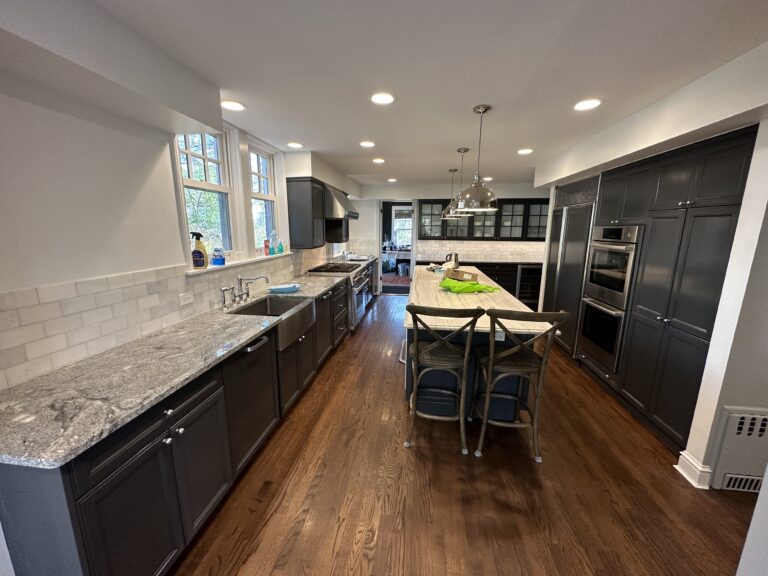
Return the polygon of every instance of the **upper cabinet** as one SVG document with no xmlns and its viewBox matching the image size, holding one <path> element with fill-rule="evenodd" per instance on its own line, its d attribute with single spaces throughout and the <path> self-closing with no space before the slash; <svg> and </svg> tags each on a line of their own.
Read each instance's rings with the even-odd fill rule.
<svg viewBox="0 0 768 576">
<path fill-rule="evenodd" d="M 655 173 L 653 164 L 644 164 L 620 169 L 604 174 L 601 180 L 598 196 L 598 204 L 596 220 L 596 225 L 629 225 L 644 224 L 646 219 L 654 188 L 654 177 Z"/>
<path fill-rule="evenodd" d="M 321 182 L 308 177 L 287 178 L 287 195 L 291 248 L 302 249 L 309 249 L 324 246 L 326 242 L 324 205 L 325 187 Z"/>
<path fill-rule="evenodd" d="M 498 209 L 496 213 L 481 213 L 470 216 L 464 216 L 456 220 L 442 220 L 442 212 L 448 204 L 448 200 L 419 200 L 419 240 L 442 239 L 483 240 L 523 240 L 544 241 L 546 236 L 549 204 L 548 199 L 501 199 L 497 201 Z"/>
</svg>

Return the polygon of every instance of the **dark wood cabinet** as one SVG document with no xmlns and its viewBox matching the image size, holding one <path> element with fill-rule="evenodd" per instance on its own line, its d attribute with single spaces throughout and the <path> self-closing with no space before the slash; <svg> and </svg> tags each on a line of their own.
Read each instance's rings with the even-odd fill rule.
<svg viewBox="0 0 768 576">
<path fill-rule="evenodd" d="M 690 195 L 694 180 L 698 155 L 696 151 L 685 150 L 681 152 L 675 152 L 660 160 L 657 165 L 657 178 L 656 187 L 650 209 L 655 210 L 662 210 L 678 208 L 684 206 Z"/>
<path fill-rule="evenodd" d="M 166 574 L 183 549 L 185 545 L 171 445 L 167 443 L 169 436 L 164 432 L 153 437 L 137 454 L 77 503 L 77 512 L 81 523 L 85 550 L 92 575 L 103 576 L 146 576 Z"/>
<path fill-rule="evenodd" d="M 313 325 L 292 344 L 278 353 L 279 391 L 281 415 L 285 415 L 292 406 L 298 399 L 304 389 L 314 376 L 316 368 L 315 357 L 315 346 L 314 337 L 315 325 Z"/>
<path fill-rule="evenodd" d="M 625 352 L 622 358 L 623 364 L 623 377 L 619 379 L 619 390 L 622 395 L 637 408 L 643 412 L 647 412 L 654 386 L 655 373 L 665 324 L 660 320 L 649 318 L 640 314 L 632 313 L 630 318 L 625 339 Z"/>
<path fill-rule="evenodd" d="M 598 194 L 598 203 L 596 221 L 596 225 L 625 225 L 644 224 L 653 195 L 655 168 L 653 163 L 642 163 L 644 164 L 621 168 L 603 175 Z"/>
<path fill-rule="evenodd" d="M 309 177 L 287 178 L 287 195 L 291 248 L 308 249 L 324 246 L 326 242 L 325 233 L 325 215 L 324 208 L 325 186 L 322 182 Z"/>
<path fill-rule="evenodd" d="M 226 404 L 231 462 L 234 476 L 240 475 L 279 420 L 278 386 L 276 364 L 275 333 L 271 332 L 249 345 L 225 362 L 223 369 L 224 391 Z"/>
<path fill-rule="evenodd" d="M 439 200 L 433 201 L 419 201 L 418 234 L 418 239 L 440 239 L 444 238 L 444 227 L 442 217 L 442 210 L 447 206 L 447 201 Z"/>
<path fill-rule="evenodd" d="M 318 366 L 324 361 L 332 351 L 334 346 L 333 333 L 333 292 L 329 291 L 315 299 L 316 319 L 315 342 L 316 349 L 315 354 Z"/>
<path fill-rule="evenodd" d="M 698 161 L 696 179 L 690 197 L 690 204 L 699 207 L 737 204 L 741 202 L 754 146 L 755 134 L 754 129 L 747 129 L 746 133 L 728 134 L 721 139 L 702 148 Z"/>
<path fill-rule="evenodd" d="M 232 478 L 232 471 L 227 429 L 227 416 L 223 388 L 219 387 L 190 412 L 175 423 L 171 429 L 170 435 L 181 515 L 186 540 L 190 541 L 213 511 L 229 488 Z"/>
</svg>

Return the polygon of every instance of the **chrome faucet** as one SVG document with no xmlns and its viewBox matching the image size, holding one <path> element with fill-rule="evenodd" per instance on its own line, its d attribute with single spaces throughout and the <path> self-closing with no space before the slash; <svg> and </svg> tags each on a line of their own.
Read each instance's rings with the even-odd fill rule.
<svg viewBox="0 0 768 576">
<path fill-rule="evenodd" d="M 239 301 L 244 297 L 247 299 L 250 297 L 249 291 L 250 284 L 254 283 L 260 279 L 264 279 L 268 285 L 269 284 L 269 280 L 268 276 L 264 275 L 260 275 L 252 278 L 244 278 L 238 274 L 237 281 L 238 291 L 236 295 Z"/>
<path fill-rule="evenodd" d="M 347 262 L 349 253 L 347 251 L 343 251 L 342 254 L 342 262 Z"/>
</svg>

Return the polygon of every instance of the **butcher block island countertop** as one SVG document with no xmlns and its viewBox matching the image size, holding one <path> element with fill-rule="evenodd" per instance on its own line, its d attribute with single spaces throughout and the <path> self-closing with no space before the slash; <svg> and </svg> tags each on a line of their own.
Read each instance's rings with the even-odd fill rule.
<svg viewBox="0 0 768 576">
<path fill-rule="evenodd" d="M 439 285 L 443 277 L 442 273 L 429 272 L 425 266 L 417 266 L 415 270 L 407 303 L 422 306 L 458 309 L 480 307 L 486 310 L 491 308 L 531 312 L 531 309 L 476 268 L 471 266 L 463 266 L 459 269 L 477 274 L 479 283 L 499 287 L 499 291 L 462 294 L 455 294 L 443 289 Z M 531 322 L 504 321 L 504 325 L 513 333 L 522 334 L 536 334 L 544 332 L 551 326 L 547 323 Z M 434 329 L 442 331 L 452 331 L 462 326 L 467 321 L 463 319 L 432 317 L 424 320 Z M 477 321 L 476 332 L 490 332 L 490 319 L 486 314 Z M 412 317 L 406 312 L 403 325 L 407 329 L 413 329 Z"/>
</svg>

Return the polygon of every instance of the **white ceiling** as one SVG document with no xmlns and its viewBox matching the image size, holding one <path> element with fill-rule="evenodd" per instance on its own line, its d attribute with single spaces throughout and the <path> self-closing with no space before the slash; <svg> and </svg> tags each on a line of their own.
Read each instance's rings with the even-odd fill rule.
<svg viewBox="0 0 768 576">
<path fill-rule="evenodd" d="M 391 176 L 406 184 L 448 180 L 448 168 L 458 164 L 457 146 L 468 146 L 467 165 L 473 166 L 477 144 L 477 118 L 471 107 L 484 102 L 494 106 L 485 121 L 482 172 L 498 181 L 532 181 L 535 164 L 602 130 L 683 85 L 768 40 L 768 3 L 764 0 L 540 0 L 479 0 L 459 2 L 452 0 L 280 0 L 94 0 L 221 89 L 222 97 L 242 101 L 249 109 L 241 113 L 225 112 L 224 118 L 280 148 L 290 141 L 300 141 L 342 172 L 365 184 L 382 184 Z M 599 109 L 581 114 L 571 110 L 575 101 L 592 96 L 605 101 Z M 390 90 L 398 100 L 387 108 L 369 103 L 370 93 Z M 377 141 L 377 148 L 366 151 L 357 145 L 363 138 Z M 535 148 L 533 156 L 519 157 L 515 151 L 523 147 Z M 377 155 L 387 159 L 385 166 L 374 166 L 370 160 Z"/>
</svg>

